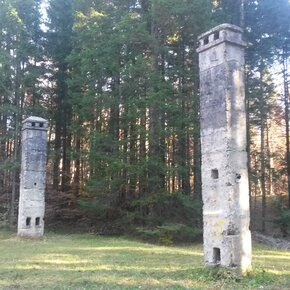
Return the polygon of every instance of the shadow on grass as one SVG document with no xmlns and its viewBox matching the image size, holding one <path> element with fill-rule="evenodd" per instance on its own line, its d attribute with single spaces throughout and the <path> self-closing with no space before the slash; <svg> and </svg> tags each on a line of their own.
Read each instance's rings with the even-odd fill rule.
<svg viewBox="0 0 290 290">
<path fill-rule="evenodd" d="M 261 247 L 254 251 L 254 271 L 247 277 L 241 278 L 230 271 L 221 268 L 207 269 L 203 267 L 201 245 L 182 247 L 166 247 L 136 242 L 119 238 L 107 238 L 88 235 L 57 235 L 49 236 L 41 241 L 22 239 L 16 237 L 4 235 L 2 240 L 0 233 L 0 289 L 146 289 L 256 289 L 260 287 L 275 287 L 279 285 L 287 285 L 290 279 L 290 253 L 283 251 L 276 251 Z"/>
<path fill-rule="evenodd" d="M 0 263 L 0 271 L 3 278 L 0 282 L 0 287 L 4 287 L 4 289 L 85 289 L 136 289 L 140 287 L 143 289 L 164 289 L 168 288 L 181 289 L 193 289 L 193 281 L 175 276 L 171 273 L 178 273 L 177 270 L 191 267 L 195 264 L 200 265 L 202 259 L 200 251 L 194 252 L 193 249 L 178 248 L 172 247 L 168 248 L 139 243 L 125 242 L 121 239 L 121 244 L 131 244 L 131 246 L 118 245 L 118 241 L 111 241 L 107 239 L 107 243 L 117 243 L 112 246 L 104 246 L 94 247 L 91 245 L 72 245 L 70 241 L 65 245 L 53 245 L 45 240 L 39 242 L 27 240 L 21 240 L 12 238 L 9 242 L 6 239 L 6 247 L 14 243 L 15 245 L 13 253 L 3 255 L 2 263 Z"/>
</svg>

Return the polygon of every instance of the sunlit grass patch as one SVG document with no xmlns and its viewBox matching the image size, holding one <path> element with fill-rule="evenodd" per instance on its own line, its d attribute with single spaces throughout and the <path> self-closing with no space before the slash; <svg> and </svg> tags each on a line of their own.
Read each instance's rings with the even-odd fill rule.
<svg viewBox="0 0 290 290">
<path fill-rule="evenodd" d="M 172 246 L 168 247 L 139 242 L 124 238 L 101 237 L 96 235 L 84 234 L 63 235 L 50 233 L 40 240 L 20 238 L 6 231 L 0 231 L 0 289 L 256 289 L 260 287 L 279 287 L 286 290 L 285 285 L 290 285 L 290 253 L 286 251 L 279 251 L 259 246 L 254 247 L 253 262 L 254 268 L 249 277 L 241 278 L 225 269 L 209 269 L 203 267 L 202 245 Z"/>
</svg>

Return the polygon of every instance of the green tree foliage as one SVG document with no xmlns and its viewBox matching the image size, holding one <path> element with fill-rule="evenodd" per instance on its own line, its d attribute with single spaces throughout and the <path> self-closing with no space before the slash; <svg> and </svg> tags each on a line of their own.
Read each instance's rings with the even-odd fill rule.
<svg viewBox="0 0 290 290">
<path fill-rule="evenodd" d="M 42 0 L 0 0 L 0 157 L 1 164 L 0 189 L 2 193 L 12 192 L 10 203 L 12 210 L 17 193 L 20 121 L 28 115 L 40 115 L 50 120 L 49 136 L 48 191 L 64 191 L 61 195 L 67 203 L 73 204 L 77 199 L 95 220 L 111 220 L 120 228 L 120 222 L 124 225 L 131 223 L 139 227 L 139 231 L 149 235 L 153 234 L 166 241 L 177 238 L 174 233 L 187 232 L 183 226 L 198 225 L 200 220 L 200 195 L 201 191 L 200 168 L 198 63 L 196 49 L 198 35 L 215 25 L 226 22 L 243 26 L 247 43 L 246 57 L 247 103 L 249 111 L 249 144 L 251 163 L 252 189 L 260 187 L 266 204 L 266 194 L 270 192 L 271 174 L 270 158 L 274 155 L 270 148 L 268 135 L 272 111 L 281 112 L 281 105 L 277 100 L 271 68 L 277 60 L 288 64 L 289 48 L 289 1 L 255 0 L 184 0 L 180 1 L 166 0 L 47 0 L 47 19 L 42 18 L 39 9 Z M 288 73 L 284 70 L 284 86 L 288 85 Z M 65 203 L 59 203 L 60 212 Z M 284 170 L 276 169 L 281 175 Z"/>
<path fill-rule="evenodd" d="M 49 79 L 52 84 L 50 92 L 52 105 L 51 108 L 51 114 L 54 125 L 54 131 L 55 137 L 52 145 L 53 149 L 52 174 L 54 189 L 58 189 L 59 184 L 61 184 L 61 191 L 67 190 L 70 177 L 70 163 L 71 139 L 70 124 L 72 116 L 71 102 L 67 87 L 68 73 L 69 71 L 67 59 L 72 49 L 72 45 L 73 9 L 73 1 L 68 0 L 64 1 L 55 1 L 51 0 L 48 7 L 47 14 L 48 19 L 46 36 L 45 49 L 50 72 Z"/>
<path fill-rule="evenodd" d="M 95 197 L 97 201 L 105 203 L 108 215 L 118 217 L 128 211 L 141 211 L 145 217 L 150 215 L 150 204 L 141 208 L 135 206 L 136 200 L 142 200 L 146 205 L 146 200 L 152 196 L 163 194 L 169 198 L 175 192 L 181 192 L 188 195 L 194 191 L 193 177 L 198 178 L 195 174 L 194 142 L 198 140 L 198 127 L 196 122 L 198 109 L 198 69 L 196 51 L 196 40 L 198 35 L 210 26 L 211 5 L 210 1 L 186 1 L 182 2 L 157 0 L 159 1 L 119 1 L 115 3 L 104 1 L 92 1 L 90 5 L 79 3 L 78 10 L 75 14 L 73 51 L 68 58 L 70 68 L 69 91 L 72 98 L 73 117 L 74 145 L 75 180 L 80 183 L 83 191 Z"/>
<path fill-rule="evenodd" d="M 242 24 L 243 20 L 242 20 L 244 16 L 243 17 L 244 10 L 243 12 L 244 0 L 215 0 L 217 1 L 213 1 L 214 5 L 214 16 L 215 20 L 219 23 L 228 23 L 240 26 L 244 26 Z"/>
<path fill-rule="evenodd" d="M 246 1 L 242 0 L 238 1 L 230 0 L 219 0 L 214 2 L 214 18 L 217 23 L 221 23 L 226 20 L 230 23 L 243 26 L 244 30 L 244 38 L 248 44 L 246 50 L 246 92 L 248 112 L 248 144 L 250 181 L 250 188 L 256 200 L 257 188 L 259 188 L 262 196 L 262 218 L 261 229 L 265 232 L 266 208 L 266 194 L 272 194 L 272 171 L 270 159 L 274 156 L 274 152 L 271 152 L 269 142 L 269 127 L 271 122 L 274 122 L 275 114 L 271 114 L 274 109 L 281 108 L 281 103 L 274 84 L 274 73 L 272 68 L 281 58 L 282 52 L 289 41 L 289 1 L 285 0 L 274 1 L 268 0 L 252 0 Z M 290 157 L 289 152 L 284 155 L 288 155 L 288 161 Z M 289 133 L 286 139 L 289 140 Z"/>
<path fill-rule="evenodd" d="M 262 202 L 262 218 L 261 229 L 265 232 L 266 208 L 266 194 L 272 194 L 271 189 L 272 176 L 270 163 L 270 159 L 274 153 L 270 151 L 268 135 L 268 125 L 274 116 L 271 113 L 275 107 L 281 107 L 273 82 L 273 73 L 270 68 L 278 61 L 286 41 L 289 37 L 289 16 L 290 6 L 288 1 L 271 1 L 266 0 L 262 1 L 247 1 L 245 8 L 245 37 L 249 44 L 246 53 L 247 77 L 247 97 L 249 116 L 249 125 L 252 131 L 259 131 L 260 139 L 260 148 L 256 151 L 259 155 L 259 167 L 251 170 L 252 176 L 254 177 L 253 184 L 260 182 L 261 186 Z M 256 137 L 249 135 L 249 139 Z M 254 149 L 249 148 L 254 154 Z M 249 140 L 249 144 L 254 143 Z"/>
<path fill-rule="evenodd" d="M 41 48 L 40 14 L 38 9 L 40 1 L 32 0 L 27 1 L 9 0 L 4 0 L 0 2 L 1 7 L 0 12 L 0 60 L 0 103 L 1 107 L 0 112 L 0 127 L 1 133 L 0 147 L 1 175 L 0 189 L 2 194 L 6 193 L 6 202 L 9 202 L 10 216 L 10 223 L 13 224 L 15 215 L 15 200 L 17 196 L 18 187 L 20 130 L 20 124 L 23 117 L 36 111 L 41 111 L 41 84 L 39 78 L 42 72 L 40 64 L 41 58 L 40 54 Z"/>
</svg>

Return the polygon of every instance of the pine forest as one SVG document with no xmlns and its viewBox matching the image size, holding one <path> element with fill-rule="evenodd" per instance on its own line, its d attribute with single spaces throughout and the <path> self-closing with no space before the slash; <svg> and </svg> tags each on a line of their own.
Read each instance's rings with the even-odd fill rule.
<svg viewBox="0 0 290 290">
<path fill-rule="evenodd" d="M 18 211 L 21 135 L 22 121 L 30 116 L 38 116 L 49 120 L 46 192 L 46 223 L 50 228 L 71 227 L 108 234 L 126 233 L 151 240 L 182 241 L 199 239 L 202 231 L 201 169 L 199 127 L 199 77 L 197 39 L 200 34 L 221 23 L 230 23 L 242 27 L 247 45 L 245 52 L 246 62 L 245 70 L 248 144 L 248 162 L 250 182 L 252 229 L 284 236 L 290 235 L 290 155 L 289 122 L 290 38 L 290 2 L 285 0 L 52 0 L 0 0 L 0 224 L 16 225 Z"/>
</svg>

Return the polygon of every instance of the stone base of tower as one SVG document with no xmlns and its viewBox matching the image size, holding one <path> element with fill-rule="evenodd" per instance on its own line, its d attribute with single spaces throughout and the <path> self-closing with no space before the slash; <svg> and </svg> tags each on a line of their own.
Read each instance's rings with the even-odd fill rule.
<svg viewBox="0 0 290 290">
<path fill-rule="evenodd" d="M 206 266 L 219 266 L 228 268 L 236 271 L 241 274 L 248 273 L 251 269 L 251 234 L 249 230 L 248 231 L 244 231 L 240 234 L 234 235 L 223 236 L 218 239 L 213 239 L 211 240 L 205 239 L 204 246 L 204 261 Z"/>
<path fill-rule="evenodd" d="M 36 229 L 32 231 L 27 229 L 18 229 L 18 231 L 17 235 L 21 237 L 39 238 L 43 237 L 44 233 L 44 229 L 42 228 L 38 229 Z"/>
<path fill-rule="evenodd" d="M 35 201 L 27 200 L 25 201 L 21 200 L 21 206 L 19 207 L 18 224 L 18 230 L 17 234 L 20 236 L 32 237 L 35 238 L 42 237 L 44 233 L 44 212 L 45 210 L 44 205 L 44 201 Z"/>
</svg>

